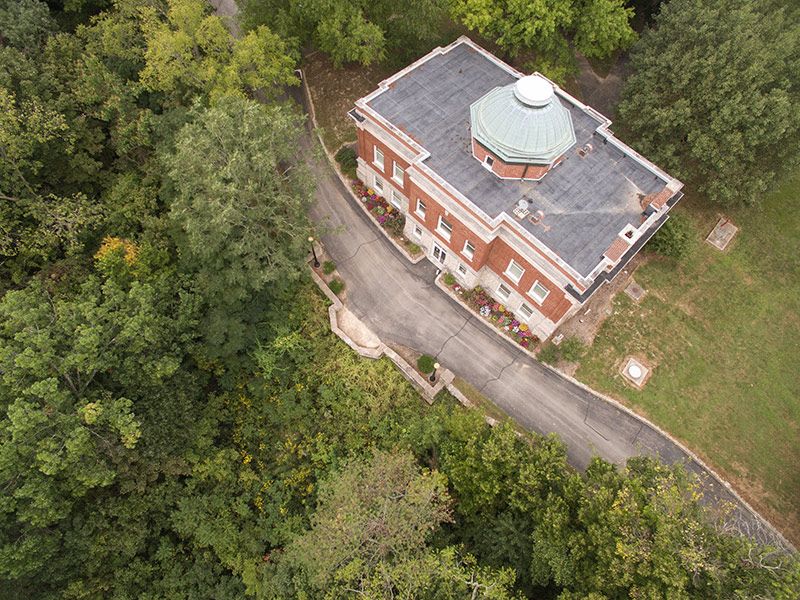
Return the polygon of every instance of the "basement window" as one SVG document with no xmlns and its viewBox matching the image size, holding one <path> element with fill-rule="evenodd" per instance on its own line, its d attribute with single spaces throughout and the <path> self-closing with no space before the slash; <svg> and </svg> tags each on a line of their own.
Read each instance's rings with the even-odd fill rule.
<svg viewBox="0 0 800 600">
<path fill-rule="evenodd" d="M 530 306 L 525 303 L 522 303 L 518 311 L 525 321 L 528 321 L 533 315 L 533 310 Z"/>
<path fill-rule="evenodd" d="M 402 211 L 403 205 L 404 204 L 402 196 L 399 195 L 396 190 L 392 189 L 391 196 L 391 204 L 397 209 Z"/>
<path fill-rule="evenodd" d="M 511 294 L 511 290 L 505 285 L 501 283 L 497 289 L 497 293 L 500 298 L 504 301 L 506 301 L 510 298 Z"/>
<path fill-rule="evenodd" d="M 374 176 L 374 187 L 375 191 L 382 195 L 384 194 L 384 187 L 383 182 L 378 176 Z"/>
<path fill-rule="evenodd" d="M 460 263 L 457 269 L 460 275 L 465 276 L 467 275 L 467 269 L 464 265 Z"/>
<path fill-rule="evenodd" d="M 414 235 L 417 239 L 421 239 L 422 237 L 423 232 L 421 227 L 417 225 L 415 225 L 413 231 Z"/>
<path fill-rule="evenodd" d="M 489 168 L 491 169 L 495 161 L 493 157 L 488 155 L 487 155 L 484 160 L 484 164 Z"/>
</svg>

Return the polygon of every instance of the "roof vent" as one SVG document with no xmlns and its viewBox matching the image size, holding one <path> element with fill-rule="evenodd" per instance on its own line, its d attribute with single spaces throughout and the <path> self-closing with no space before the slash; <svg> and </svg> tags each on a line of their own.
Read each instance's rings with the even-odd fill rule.
<svg viewBox="0 0 800 600">
<path fill-rule="evenodd" d="M 520 219 L 524 219 L 529 213 L 529 202 L 523 198 L 518 201 L 516 206 L 513 211 L 514 215 Z"/>
<path fill-rule="evenodd" d="M 541 210 L 537 210 L 530 218 L 531 222 L 535 224 L 537 224 L 543 220 L 544 216 L 544 212 Z"/>
<path fill-rule="evenodd" d="M 554 88 L 552 84 L 542 77 L 538 75 L 530 75 L 521 78 L 514 84 L 514 95 L 519 101 L 528 106 L 535 107 L 544 107 L 550 103 L 554 95 Z"/>
</svg>

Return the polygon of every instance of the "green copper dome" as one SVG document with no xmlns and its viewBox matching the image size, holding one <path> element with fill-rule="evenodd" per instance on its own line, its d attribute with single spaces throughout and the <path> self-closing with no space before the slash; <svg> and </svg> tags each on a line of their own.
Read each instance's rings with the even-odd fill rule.
<svg viewBox="0 0 800 600">
<path fill-rule="evenodd" d="M 475 139 L 502 160 L 509 163 L 527 163 L 545 165 L 552 163 L 576 142 L 571 116 L 555 94 L 552 84 L 541 76 L 531 74 L 508 86 L 495 88 L 470 106 L 472 134 Z"/>
</svg>

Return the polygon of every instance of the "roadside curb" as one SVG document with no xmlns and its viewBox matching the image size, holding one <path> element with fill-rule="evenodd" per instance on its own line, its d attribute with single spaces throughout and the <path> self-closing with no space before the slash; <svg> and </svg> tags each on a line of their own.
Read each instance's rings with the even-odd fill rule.
<svg viewBox="0 0 800 600">
<path fill-rule="evenodd" d="M 334 172 L 361 210 L 368 216 L 371 221 L 374 221 L 368 210 L 364 207 L 363 203 L 352 190 L 352 182 L 341 172 L 333 154 L 326 146 L 319 131 L 319 126 L 316 117 L 315 109 L 312 97 L 306 79 L 305 74 L 302 69 L 296 69 L 299 71 L 305 98 L 309 111 L 314 133 Z M 375 222 L 376 227 L 391 244 L 412 264 L 417 264 L 426 257 L 423 251 L 418 257 L 412 257 L 405 248 L 401 245 L 382 227 Z"/>
<path fill-rule="evenodd" d="M 615 399 L 592 388 L 577 379 L 538 359 L 534 353 L 527 349 L 522 347 L 489 322 L 478 315 L 474 315 L 475 311 L 442 282 L 441 276 L 436 276 L 435 285 L 444 292 L 450 299 L 458 304 L 475 316 L 477 320 L 510 345 L 541 365 L 549 371 L 590 394 L 624 412 L 645 426 L 651 429 L 667 439 L 673 444 L 691 460 L 701 467 L 718 485 L 726 490 L 736 499 L 738 503 L 752 515 L 755 520 L 762 522 L 773 536 L 778 545 L 791 552 L 797 552 L 796 548 L 791 544 L 775 526 L 757 511 L 739 495 L 735 488 L 718 474 L 705 462 L 701 458 L 670 434 L 644 417 Z"/>
</svg>

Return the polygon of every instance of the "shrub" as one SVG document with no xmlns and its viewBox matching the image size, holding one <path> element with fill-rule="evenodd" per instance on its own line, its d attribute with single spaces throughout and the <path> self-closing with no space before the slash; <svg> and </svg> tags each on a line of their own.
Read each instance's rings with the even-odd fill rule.
<svg viewBox="0 0 800 600">
<path fill-rule="evenodd" d="M 456 282 L 456 278 L 451 273 L 447 272 L 443 275 L 443 281 L 447 286 L 451 286 L 455 284 Z"/>
<path fill-rule="evenodd" d="M 379 206 L 375 206 L 372 210 L 373 214 L 380 216 L 384 215 L 386 213 L 386 209 L 382 206 L 378 205 Z"/>
<path fill-rule="evenodd" d="M 571 337 L 562 341 L 562 342 L 558 348 L 562 359 L 569 362 L 576 362 L 583 356 L 585 349 L 584 343 L 579 339 L 575 337 Z"/>
<path fill-rule="evenodd" d="M 407 244 L 407 248 L 410 254 L 414 255 L 420 253 L 421 251 L 421 247 L 417 244 L 411 242 Z"/>
<path fill-rule="evenodd" d="M 670 217 L 647 244 L 647 248 L 664 256 L 676 259 L 680 259 L 687 254 L 691 244 L 691 241 L 695 234 L 693 225 L 687 217 L 680 213 L 672 213 Z"/>
<path fill-rule="evenodd" d="M 387 230 L 396 237 L 399 237 L 402 233 L 404 228 L 405 222 L 405 217 L 401 213 L 393 211 L 390 218 L 386 220 L 384 225 Z"/>
<path fill-rule="evenodd" d="M 322 270 L 324 274 L 329 275 L 334 271 L 336 267 L 334 262 L 330 261 L 325 261 L 322 266 Z"/>
<path fill-rule="evenodd" d="M 551 343 L 547 343 L 541 350 L 538 355 L 538 359 L 542 362 L 549 364 L 555 364 L 558 360 L 560 355 L 558 347 Z"/>
<path fill-rule="evenodd" d="M 329 284 L 329 288 L 334 294 L 339 295 L 343 290 L 345 286 L 344 282 L 339 279 L 333 279 Z"/>
<path fill-rule="evenodd" d="M 417 366 L 420 372 L 425 374 L 429 374 L 433 372 L 435 363 L 434 358 L 428 355 L 423 355 L 418 358 L 417 362 Z"/>
<path fill-rule="evenodd" d="M 336 154 L 335 157 L 340 166 L 343 173 L 352 179 L 356 179 L 357 159 L 357 154 L 355 150 L 348 146 L 342 146 Z"/>
</svg>

